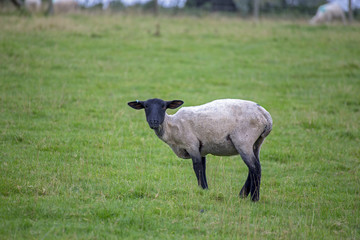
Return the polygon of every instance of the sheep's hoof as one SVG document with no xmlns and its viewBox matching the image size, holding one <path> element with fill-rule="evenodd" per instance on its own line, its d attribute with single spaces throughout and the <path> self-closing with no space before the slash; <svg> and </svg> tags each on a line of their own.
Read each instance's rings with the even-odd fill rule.
<svg viewBox="0 0 360 240">
<path fill-rule="evenodd" d="M 251 200 L 252 202 L 256 202 L 259 201 L 259 197 L 255 197 L 257 198 L 252 198 Z"/>
<path fill-rule="evenodd" d="M 260 195 L 258 192 L 255 192 L 251 197 L 251 201 L 255 202 L 259 201 Z"/>
<path fill-rule="evenodd" d="M 243 187 L 240 192 L 239 195 L 239 197 L 244 199 L 245 198 L 249 195 L 249 191 L 246 190 L 245 187 Z"/>
</svg>

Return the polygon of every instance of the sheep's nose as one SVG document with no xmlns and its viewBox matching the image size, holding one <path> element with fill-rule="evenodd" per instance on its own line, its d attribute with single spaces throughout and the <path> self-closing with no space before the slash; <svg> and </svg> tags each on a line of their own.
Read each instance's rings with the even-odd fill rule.
<svg viewBox="0 0 360 240">
<path fill-rule="evenodd" d="M 149 122 L 150 128 L 155 129 L 153 128 L 158 128 L 160 124 L 161 123 L 157 120 L 150 120 Z"/>
<path fill-rule="evenodd" d="M 159 121 L 157 120 L 150 120 L 150 123 L 155 124 L 159 124 Z"/>
</svg>

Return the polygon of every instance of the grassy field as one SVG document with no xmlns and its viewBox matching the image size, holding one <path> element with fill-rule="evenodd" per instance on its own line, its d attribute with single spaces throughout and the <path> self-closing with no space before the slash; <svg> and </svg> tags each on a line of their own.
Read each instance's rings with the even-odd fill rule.
<svg viewBox="0 0 360 240">
<path fill-rule="evenodd" d="M 2 15 L 0 27 L 0 239 L 277 239 L 360 239 L 360 44 L 360 25 L 344 26 L 339 25 L 311 27 L 305 22 L 276 21 L 263 21 L 257 24 L 232 17 L 211 16 L 202 18 L 190 17 L 158 17 L 131 15 L 80 15 L 58 16 L 51 18 Z M 207 175 L 210 190 L 204 191 L 198 188 L 191 160 L 178 159 L 166 144 L 160 141 L 146 123 L 144 113 L 127 107 L 128 101 L 149 99 L 154 97 L 183 100 L 186 106 L 196 105 L 220 98 L 238 98 L 256 101 L 271 113 L 274 121 L 273 130 L 262 147 L 261 160 L 263 170 L 260 201 L 254 204 L 249 199 L 239 199 L 238 194 L 247 177 L 247 168 L 239 156 L 229 157 L 208 156 Z"/>
</svg>

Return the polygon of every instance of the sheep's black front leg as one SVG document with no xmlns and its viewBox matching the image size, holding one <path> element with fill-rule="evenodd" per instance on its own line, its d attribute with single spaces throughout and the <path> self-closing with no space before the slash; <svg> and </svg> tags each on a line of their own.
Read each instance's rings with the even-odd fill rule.
<svg viewBox="0 0 360 240">
<path fill-rule="evenodd" d="M 205 157 L 200 158 L 194 157 L 192 158 L 193 162 L 193 168 L 195 172 L 198 181 L 198 185 L 202 187 L 203 189 L 207 189 L 208 187 L 207 183 L 205 169 L 206 171 L 206 161 Z"/>
<path fill-rule="evenodd" d="M 208 187 L 206 175 L 206 157 L 202 157 L 202 163 L 204 178 L 206 186 L 207 189 Z"/>
</svg>

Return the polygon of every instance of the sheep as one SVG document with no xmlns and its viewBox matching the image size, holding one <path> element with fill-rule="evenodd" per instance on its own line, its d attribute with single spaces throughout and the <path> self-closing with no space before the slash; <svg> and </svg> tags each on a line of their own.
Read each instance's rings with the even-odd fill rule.
<svg viewBox="0 0 360 240">
<path fill-rule="evenodd" d="M 70 12 L 75 11 L 78 7 L 79 6 L 76 0 L 53 0 L 54 8 L 54 12 L 57 13 L 66 13 Z"/>
<path fill-rule="evenodd" d="M 344 12 L 340 5 L 335 2 L 331 3 L 328 3 L 320 6 L 317 11 L 316 15 L 310 20 L 310 24 L 314 25 L 317 24 L 326 22 L 330 22 L 334 19 L 337 18 L 341 18 L 344 25 L 346 24 L 346 20 Z"/>
<path fill-rule="evenodd" d="M 249 171 L 247 179 L 239 194 L 240 198 L 246 198 L 251 192 L 251 201 L 259 201 L 260 193 L 261 167 L 259 159 L 260 148 L 265 138 L 272 129 L 272 119 L 270 114 L 262 107 L 254 102 L 236 99 L 222 99 L 213 101 L 200 106 L 186 107 L 181 108 L 175 115 L 167 115 L 166 109 L 175 109 L 182 105 L 184 102 L 180 100 L 166 101 L 154 98 L 144 101 L 136 101 L 128 102 L 128 105 L 136 110 L 145 109 L 146 118 L 149 126 L 161 140 L 168 144 L 177 156 L 184 159 L 192 159 L 194 171 L 198 181 L 198 185 L 204 189 L 208 189 L 206 174 L 206 155 L 211 154 L 217 156 L 223 156 L 240 155 L 247 166 Z"/>
</svg>

